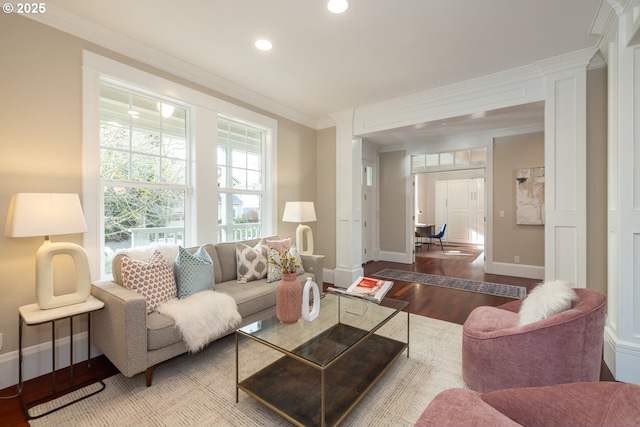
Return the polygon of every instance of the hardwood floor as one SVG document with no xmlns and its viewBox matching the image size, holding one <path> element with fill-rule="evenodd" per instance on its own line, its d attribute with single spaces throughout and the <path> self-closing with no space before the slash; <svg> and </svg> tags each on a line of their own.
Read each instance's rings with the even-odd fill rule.
<svg viewBox="0 0 640 427">
<path fill-rule="evenodd" d="M 392 298 L 404 300 L 409 302 L 407 309 L 413 313 L 451 322 L 463 324 L 470 312 L 476 307 L 486 305 L 496 306 L 512 300 L 507 298 L 398 281 L 394 281 L 394 285 L 387 295 Z M 536 280 L 484 273 L 484 263 L 480 255 L 474 262 L 465 262 L 421 257 L 416 259 L 416 263 L 411 265 L 388 262 L 372 262 L 364 265 L 364 275 L 370 275 L 385 268 L 392 268 L 467 279 L 523 286 L 530 290 L 540 281 Z M 0 425 L 8 427 L 25 427 L 29 425 L 23 412 L 18 398 L 0 400 Z M 30 401 L 49 393 L 51 389 L 51 378 L 49 374 L 26 382 L 24 387 L 25 399 Z M 100 378 L 106 378 L 118 372 L 105 357 L 92 358 L 92 365 Z M 75 375 L 78 382 L 91 379 L 85 363 L 75 366 Z M 603 363 L 600 380 L 613 381 L 612 375 Z M 10 387 L 0 391 L 0 397 L 16 395 L 16 387 Z M 65 371 L 57 374 L 59 380 L 64 380 Z"/>
</svg>

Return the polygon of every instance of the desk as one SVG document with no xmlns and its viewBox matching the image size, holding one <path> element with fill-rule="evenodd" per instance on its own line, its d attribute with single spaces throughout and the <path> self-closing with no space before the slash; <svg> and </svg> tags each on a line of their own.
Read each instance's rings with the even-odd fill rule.
<svg viewBox="0 0 640 427">
<path fill-rule="evenodd" d="M 423 239 L 427 238 L 427 236 L 431 234 L 435 234 L 435 224 L 429 224 L 415 223 L 415 235 L 416 239 L 415 244 L 416 248 L 422 249 L 422 244 L 425 243 Z"/>
<path fill-rule="evenodd" d="M 102 391 L 106 386 L 102 380 L 98 379 L 91 367 L 90 359 L 91 347 L 90 333 L 91 329 L 90 320 L 90 313 L 104 308 L 104 303 L 91 295 L 85 302 L 51 309 L 41 309 L 36 303 L 19 307 L 19 378 L 18 391 L 20 400 L 27 419 L 35 419 L 49 414 Z M 88 355 L 87 359 L 88 367 L 95 380 L 102 385 L 100 389 L 63 405 L 36 416 L 30 416 L 28 405 L 38 402 L 44 403 L 46 398 L 50 397 L 63 390 L 56 390 L 55 338 L 55 321 L 69 318 L 70 328 L 70 389 L 74 384 L 73 361 L 73 317 L 87 313 L 88 319 Z M 23 351 L 23 328 L 25 324 L 29 326 L 42 324 L 51 322 L 52 334 L 52 393 L 29 402 L 25 402 L 23 394 Z"/>
</svg>

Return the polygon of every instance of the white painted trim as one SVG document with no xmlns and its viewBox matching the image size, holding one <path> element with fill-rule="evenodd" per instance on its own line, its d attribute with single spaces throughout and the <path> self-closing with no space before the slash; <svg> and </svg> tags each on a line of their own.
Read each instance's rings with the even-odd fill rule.
<svg viewBox="0 0 640 427">
<path fill-rule="evenodd" d="M 520 264 L 516 264 L 497 262 L 490 262 L 487 260 L 485 264 L 485 270 L 487 273 L 535 279 L 544 280 L 545 274 L 545 268 L 542 266 L 537 266 Z"/>
<path fill-rule="evenodd" d="M 414 261 L 411 260 L 407 261 L 407 254 L 400 252 L 380 251 L 379 254 L 380 257 L 379 260 L 382 261 L 394 262 L 406 264 L 410 264 Z M 411 257 L 412 253 L 409 253 L 410 258 Z"/>
<path fill-rule="evenodd" d="M 622 340 L 617 336 L 617 341 L 613 342 L 611 337 L 607 336 L 607 328 L 605 328 L 605 346 L 604 351 L 605 357 L 605 361 L 610 369 L 613 368 L 612 372 L 615 372 L 615 380 L 635 384 L 640 384 L 640 371 L 638 367 L 640 364 L 640 345 L 634 342 Z M 613 364 L 610 364 L 611 356 L 613 356 Z"/>
<path fill-rule="evenodd" d="M 191 139 L 209 147 L 190 147 L 198 153 L 194 158 L 195 172 L 197 176 L 197 194 L 214 195 L 218 193 L 216 169 L 209 166 L 216 160 L 217 132 L 216 122 L 218 113 L 250 123 L 271 132 L 265 162 L 270 172 L 265 184 L 272 192 L 273 196 L 263 205 L 263 233 L 272 234 L 276 233 L 277 213 L 277 133 L 278 121 L 275 119 L 152 74 L 85 50 L 83 57 L 83 205 L 89 231 L 85 236 L 84 244 L 87 249 L 93 280 L 101 279 L 100 253 L 104 240 L 103 231 L 99 228 L 102 205 L 99 177 L 99 144 L 97 140 L 99 117 L 98 105 L 99 95 L 99 79 L 103 76 L 136 88 L 149 91 L 192 106 L 194 117 L 190 130 L 196 132 Z M 215 195 L 206 203 L 198 203 L 193 200 L 187 212 L 190 223 L 196 232 L 188 235 L 185 244 L 193 245 L 211 242 L 211 236 L 217 236 L 217 201 Z M 210 225 L 198 227 L 204 217 Z"/>
<path fill-rule="evenodd" d="M 52 359 L 51 352 L 52 345 L 50 341 L 29 347 L 23 349 L 23 380 L 26 381 L 50 373 L 52 369 L 51 363 Z M 0 390 L 18 384 L 19 354 L 18 350 L 16 350 L 2 355 L 0 355 Z M 85 331 L 80 333 L 74 334 L 73 355 L 73 362 L 76 364 L 87 360 L 87 345 L 88 333 Z M 69 336 L 56 339 L 56 361 L 57 369 L 68 367 L 70 363 L 69 356 Z M 91 350 L 91 357 L 94 358 L 102 354 L 92 343 Z"/>
<path fill-rule="evenodd" d="M 334 284 L 335 282 L 335 276 L 334 278 L 335 273 L 333 269 L 323 268 L 323 281 L 326 283 Z"/>
<path fill-rule="evenodd" d="M 47 13 L 41 14 L 24 15 L 41 23 L 50 26 L 134 59 L 216 91 L 306 126 L 315 129 L 318 124 L 317 120 L 234 83 L 161 51 L 144 44 L 70 13 L 52 4 L 47 4 Z"/>
</svg>

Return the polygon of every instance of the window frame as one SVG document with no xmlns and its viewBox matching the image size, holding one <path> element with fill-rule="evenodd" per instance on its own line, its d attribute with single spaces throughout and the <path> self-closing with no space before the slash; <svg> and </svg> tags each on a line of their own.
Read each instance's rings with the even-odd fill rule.
<svg viewBox="0 0 640 427">
<path fill-rule="evenodd" d="M 210 164 L 217 164 L 217 145 L 218 115 L 224 115 L 266 130 L 263 178 L 262 230 L 265 235 L 277 235 L 277 120 L 163 78 L 88 51 L 83 52 L 83 204 L 88 230 L 84 238 L 84 245 L 88 255 L 93 280 L 110 279 L 109 275 L 102 275 L 101 258 L 104 250 L 103 205 L 100 173 L 99 106 L 101 78 L 105 78 L 121 86 L 163 97 L 173 102 L 180 102 L 190 109 L 191 119 L 188 124 L 190 155 L 188 164 L 190 201 L 185 218 L 185 246 L 194 246 L 209 243 L 217 243 L 218 229 L 218 210 L 217 168 L 212 168 Z"/>
</svg>

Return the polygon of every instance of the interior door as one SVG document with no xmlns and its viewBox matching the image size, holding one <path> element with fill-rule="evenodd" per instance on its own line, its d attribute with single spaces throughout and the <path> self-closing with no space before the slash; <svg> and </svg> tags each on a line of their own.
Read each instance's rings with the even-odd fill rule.
<svg viewBox="0 0 640 427">
<path fill-rule="evenodd" d="M 470 226 L 471 192 L 470 180 L 462 179 L 464 180 L 448 180 L 448 223 L 447 227 L 448 241 L 457 242 L 466 242 L 470 241 Z"/>
<path fill-rule="evenodd" d="M 374 210 L 372 205 L 373 195 L 373 185 L 374 181 L 373 172 L 374 172 L 373 163 L 365 159 L 363 162 L 363 166 L 362 213 L 362 245 L 363 251 L 362 258 L 364 263 L 368 262 L 373 260 L 373 252 Z"/>
<path fill-rule="evenodd" d="M 470 218 L 471 222 L 470 237 L 472 243 L 479 244 L 484 244 L 485 222 L 485 207 L 484 203 L 485 199 L 484 186 L 485 182 L 484 178 L 473 179 L 474 194 L 472 198 L 473 208 L 472 212 L 473 218 Z"/>
<path fill-rule="evenodd" d="M 435 190 L 435 228 L 434 232 L 437 233 L 441 229 L 442 225 L 448 222 L 448 181 L 436 181 Z M 446 241 L 448 237 L 448 230 L 447 230 L 442 240 Z"/>
</svg>

